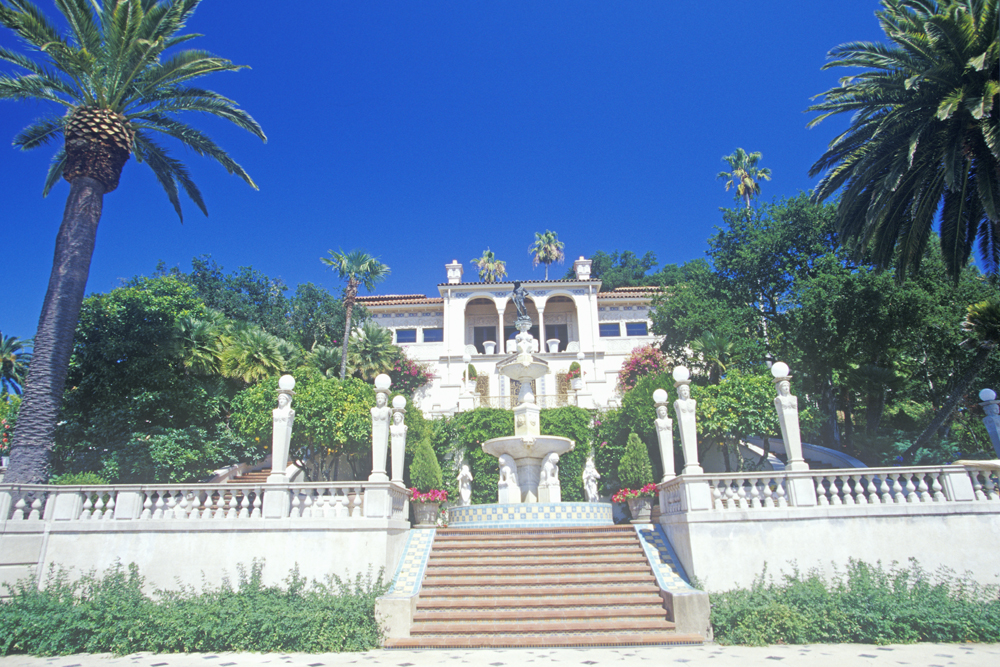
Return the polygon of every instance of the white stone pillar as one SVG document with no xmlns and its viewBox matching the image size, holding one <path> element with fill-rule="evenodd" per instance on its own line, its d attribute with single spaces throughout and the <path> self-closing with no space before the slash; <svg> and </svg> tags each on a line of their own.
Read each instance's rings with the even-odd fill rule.
<svg viewBox="0 0 1000 667">
<path fill-rule="evenodd" d="M 541 302 L 541 305 L 536 301 L 536 309 L 538 313 L 539 323 L 538 321 L 539 330 L 539 334 L 538 338 L 540 351 L 546 353 L 548 352 L 544 321 L 544 302 Z"/>
<path fill-rule="evenodd" d="M 404 485 L 404 475 L 406 437 L 408 428 L 404 423 L 406 399 L 401 395 L 397 395 L 392 402 L 392 424 L 389 428 L 391 440 L 391 452 L 392 474 L 391 481 Z"/>
<path fill-rule="evenodd" d="M 675 414 L 677 418 L 684 462 L 682 474 L 703 474 L 704 470 L 700 465 L 698 459 L 696 420 L 696 401 L 690 397 L 690 374 L 688 369 L 683 366 L 674 367 L 673 376 L 678 393 L 678 399 L 674 403 Z"/>
<path fill-rule="evenodd" d="M 790 378 L 788 365 L 783 362 L 777 362 L 772 365 L 771 370 L 777 390 L 777 395 L 774 401 L 778 415 L 785 448 L 786 460 L 786 470 L 795 471 L 810 470 L 803 456 L 798 415 L 797 397 L 790 394 Z"/>
<path fill-rule="evenodd" d="M 992 389 L 986 388 L 979 393 L 981 401 L 980 405 L 983 409 L 985 413 L 983 421 L 997 456 L 1000 458 L 1000 401 L 996 401 L 996 394 Z"/>
<path fill-rule="evenodd" d="M 278 407 L 272 411 L 273 426 L 272 431 L 272 447 L 271 472 L 266 480 L 268 484 L 281 484 L 288 483 L 286 472 L 289 456 L 291 435 L 295 416 L 295 412 L 291 407 L 295 379 L 290 375 L 283 375 L 279 380 L 279 386 L 277 399 Z"/>
<path fill-rule="evenodd" d="M 674 456 L 672 420 L 668 417 L 668 395 L 664 389 L 660 388 L 653 391 L 653 398 L 657 415 L 654 424 L 659 446 L 663 468 L 663 475 L 660 482 L 665 482 L 675 477 L 675 461 Z"/>
<path fill-rule="evenodd" d="M 388 445 L 390 416 L 391 410 L 388 405 L 388 392 L 391 381 L 388 375 L 380 374 L 375 378 L 376 406 L 371 409 L 372 421 L 372 471 L 369 477 L 369 481 L 378 482 L 385 482 L 390 481 L 385 469 Z"/>
</svg>

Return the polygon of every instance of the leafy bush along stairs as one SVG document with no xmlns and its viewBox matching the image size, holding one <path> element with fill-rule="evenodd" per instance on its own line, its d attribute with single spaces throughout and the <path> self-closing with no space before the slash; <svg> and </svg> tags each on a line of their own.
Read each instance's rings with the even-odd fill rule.
<svg viewBox="0 0 1000 667">
<path fill-rule="evenodd" d="M 657 583 L 633 527 L 602 527 L 594 528 L 546 528 L 477 530 L 463 529 L 438 529 L 432 546 L 409 638 L 387 639 L 386 648 L 581 646 L 685 644 L 704 642 L 702 635 L 676 633 L 674 622 L 668 621 Z"/>
</svg>

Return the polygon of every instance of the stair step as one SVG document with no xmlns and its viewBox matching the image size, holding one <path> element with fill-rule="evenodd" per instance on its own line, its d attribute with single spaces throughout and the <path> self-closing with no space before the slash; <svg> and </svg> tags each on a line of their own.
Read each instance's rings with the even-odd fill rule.
<svg viewBox="0 0 1000 667">
<path fill-rule="evenodd" d="M 570 564 L 548 563 L 543 561 L 532 563 L 491 564 L 463 566 L 439 565 L 434 566 L 428 565 L 426 572 L 426 577 L 435 576 L 471 577 L 494 578 L 501 576 L 524 576 L 547 577 L 557 574 L 561 576 L 592 574 L 607 574 L 610 568 L 605 564 Z M 618 563 L 614 569 L 616 574 L 631 573 L 651 573 L 651 568 L 644 559 Z"/>
<path fill-rule="evenodd" d="M 436 576 L 428 570 L 423 583 L 423 588 L 431 588 L 474 585 L 487 588 L 536 585 L 540 586 L 625 583 L 655 583 L 655 576 L 647 569 L 645 573 L 610 573 L 606 572 L 582 573 L 577 575 L 547 574 L 514 574 L 490 577 L 484 576 L 466 578 L 448 575 Z"/>
<path fill-rule="evenodd" d="M 529 635 L 503 635 L 499 634 L 459 635 L 428 637 L 415 637 L 385 640 L 385 648 L 467 648 L 566 647 L 584 647 L 638 645 L 661 646 L 703 644 L 704 638 L 699 635 L 684 635 L 671 632 L 654 632 L 652 633 L 622 633 L 615 635 L 569 634 L 539 636 Z"/>
<path fill-rule="evenodd" d="M 436 544 L 430 556 L 430 560 L 467 558 L 484 559 L 501 559 L 550 557 L 555 558 L 571 558 L 575 563 L 585 559 L 589 562 L 617 562 L 622 558 L 632 554 L 610 553 L 606 546 L 593 546 L 589 544 L 584 546 L 578 546 L 574 548 L 540 548 L 536 546 L 513 549 L 493 547 L 487 548 L 441 548 Z"/>
<path fill-rule="evenodd" d="M 552 609 L 491 609 L 485 610 L 457 609 L 426 611 L 418 611 L 413 618 L 415 622 L 428 623 L 478 621 L 487 623 L 512 620 L 523 621 L 534 620 L 543 621 L 634 618 L 647 618 L 664 620 L 666 612 L 662 607 L 657 608 L 646 605 L 640 605 L 629 607 L 583 607 Z"/>
<path fill-rule="evenodd" d="M 529 597 L 568 595 L 586 596 L 615 595 L 634 593 L 646 594 L 659 590 L 646 582 L 610 584 L 588 584 L 584 582 L 574 586 L 555 586 L 548 582 L 544 585 L 532 586 L 506 586 L 498 591 L 497 587 L 488 587 L 464 585 L 448 586 L 441 585 L 428 588 L 425 584 L 421 592 L 418 608 L 423 604 L 425 600 L 460 597 L 472 597 L 495 598 L 500 590 L 507 597 L 522 596 Z"/>
<path fill-rule="evenodd" d="M 431 623 L 415 622 L 410 631 L 411 635 L 436 634 L 456 635 L 481 633 L 488 628 L 499 634 L 526 634 L 530 635 L 559 634 L 570 632 L 582 632 L 605 635 L 646 630 L 655 630 L 666 631 L 674 629 L 675 624 L 660 618 L 632 618 L 621 620 L 603 620 L 597 628 L 593 622 L 586 619 L 556 619 L 549 621 L 538 620 L 524 621 L 500 621 L 494 622 L 484 621 L 479 623 L 457 622 Z"/>
<path fill-rule="evenodd" d="M 662 600 L 658 593 L 633 593 L 628 595 L 600 594 L 590 594 L 589 588 L 586 595 L 545 595 L 542 599 L 533 594 L 529 596 L 515 596 L 509 595 L 490 597 L 440 597 L 436 594 L 432 597 L 421 597 L 419 601 L 420 610 L 443 609 L 518 609 L 572 607 L 584 607 L 588 608 L 613 607 L 621 608 L 633 605 L 660 605 Z M 642 586 L 642 590 L 649 590 L 649 586 Z"/>
</svg>

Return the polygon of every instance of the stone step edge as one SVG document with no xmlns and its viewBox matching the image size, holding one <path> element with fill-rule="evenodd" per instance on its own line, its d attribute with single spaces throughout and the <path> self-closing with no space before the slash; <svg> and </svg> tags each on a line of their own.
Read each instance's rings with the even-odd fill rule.
<svg viewBox="0 0 1000 667">
<path fill-rule="evenodd" d="M 644 617 L 666 619 L 666 611 L 662 608 L 655 608 L 648 605 L 638 605 L 628 608 L 618 607 L 604 608 L 586 607 L 569 609 L 499 610 L 449 610 L 425 611 L 418 608 L 414 616 L 414 622 L 436 623 L 456 620 L 475 621 L 526 620 L 544 620 L 611 619 L 634 618 Z"/>
<path fill-rule="evenodd" d="M 565 647 L 617 647 L 634 645 L 655 646 L 699 645 L 705 644 L 705 638 L 700 635 L 668 633 L 651 633 L 647 634 L 623 634 L 615 636 L 592 635 L 536 637 L 493 635 L 449 636 L 434 638 L 429 637 L 392 639 L 386 640 L 384 645 L 385 649 L 446 648 L 470 648 Z"/>
<path fill-rule="evenodd" d="M 543 599 L 539 599 L 535 596 L 525 596 L 521 598 L 514 596 L 478 597 L 464 596 L 459 599 L 420 597 L 416 609 L 449 609 L 485 607 L 492 609 L 507 607 L 514 609 L 528 609 L 540 607 L 625 608 L 641 605 L 655 605 L 663 603 L 658 593 L 633 593 L 612 598 L 609 594 L 582 596 L 583 595 L 561 597 L 547 596 Z"/>
<path fill-rule="evenodd" d="M 497 598 L 534 597 L 545 595 L 619 595 L 632 593 L 643 594 L 658 594 L 659 589 L 654 579 L 654 582 L 610 584 L 592 584 L 580 586 L 567 590 L 566 586 L 515 586 L 503 587 L 499 586 L 481 587 L 459 586 L 436 586 L 434 591 L 421 591 L 420 600 L 440 598 L 473 597 Z"/>
<path fill-rule="evenodd" d="M 671 631 L 676 627 L 674 623 L 665 619 L 637 619 L 629 618 L 622 620 L 604 620 L 599 628 L 595 628 L 593 623 L 586 620 L 568 620 L 563 619 L 546 622 L 540 621 L 522 622 L 512 621 L 495 623 L 491 632 L 483 632 L 491 627 L 484 623 L 414 623 L 410 630 L 411 636 L 423 634 L 448 634 L 452 635 L 473 634 L 544 634 L 577 632 L 593 634 L 612 634 L 630 631 L 645 630 Z"/>
</svg>

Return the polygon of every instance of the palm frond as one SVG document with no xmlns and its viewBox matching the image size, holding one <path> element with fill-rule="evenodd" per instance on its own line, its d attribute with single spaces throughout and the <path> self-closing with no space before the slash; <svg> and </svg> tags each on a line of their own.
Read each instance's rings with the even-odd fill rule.
<svg viewBox="0 0 1000 667">
<path fill-rule="evenodd" d="M 24 150 L 29 150 L 48 143 L 62 134 L 65 117 L 49 116 L 34 121 L 15 136 L 13 145 Z"/>
</svg>

